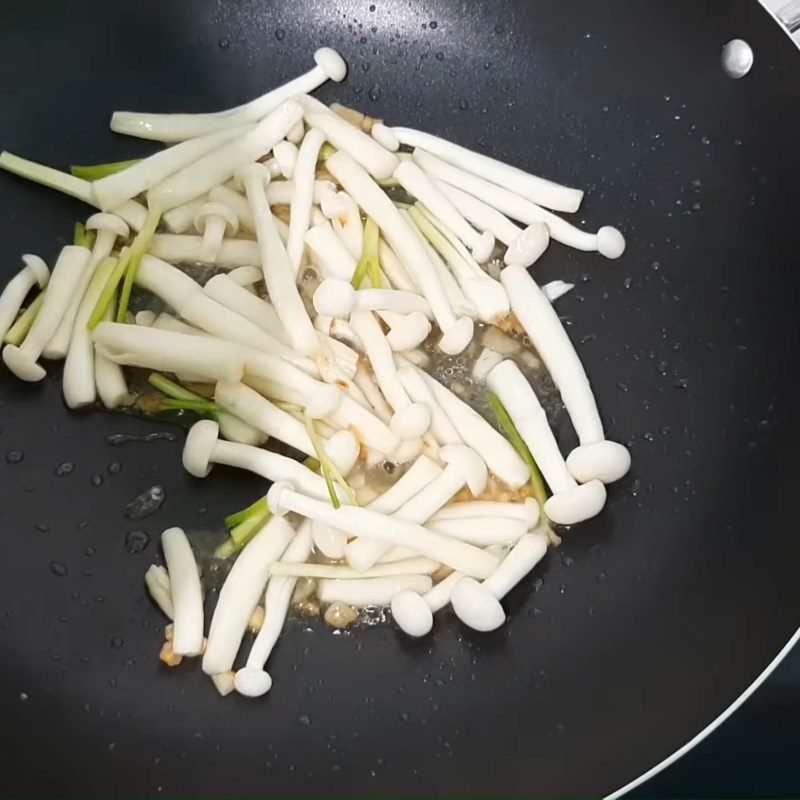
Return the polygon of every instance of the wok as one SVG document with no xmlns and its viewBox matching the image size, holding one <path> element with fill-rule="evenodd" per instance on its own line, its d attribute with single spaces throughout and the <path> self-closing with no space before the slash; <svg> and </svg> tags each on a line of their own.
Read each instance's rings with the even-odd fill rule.
<svg viewBox="0 0 800 800">
<path fill-rule="evenodd" d="M 634 470 L 612 490 L 606 512 L 576 529 L 508 599 L 509 622 L 495 634 L 473 634 L 445 614 L 430 638 L 411 642 L 387 625 L 335 635 L 322 623 L 294 620 L 271 662 L 275 686 L 264 700 L 220 699 L 196 665 L 168 672 L 157 663 L 163 620 L 146 597 L 141 575 L 156 555 L 159 530 L 178 523 L 198 535 L 219 536 L 223 515 L 250 502 L 264 486 L 227 469 L 199 482 L 182 472 L 180 429 L 120 414 L 68 414 L 61 401 L 57 367 L 42 385 L 22 385 L 1 374 L 0 681 L 5 737 L 0 764 L 4 795 L 123 796 L 579 796 L 612 793 L 675 751 L 732 703 L 777 653 L 800 622 L 796 520 L 798 372 L 789 357 L 798 338 L 797 219 L 800 60 L 791 43 L 755 2 L 535 2 L 367 1 L 271 3 L 122 2 L 38 4 L 6 1 L 2 11 L 0 143 L 9 150 L 58 166 L 132 158 L 152 150 L 151 144 L 112 135 L 106 125 L 112 109 L 203 110 L 233 106 L 306 69 L 313 49 L 324 43 L 339 49 L 351 65 L 348 80 L 318 93 L 396 122 L 436 132 L 589 192 L 579 219 L 621 227 L 630 245 L 618 263 L 553 245 L 535 270 L 538 278 L 576 280 L 578 288 L 558 304 L 591 376 L 612 437 L 630 444 Z M 50 260 L 88 210 L 69 199 L 4 174 L 0 180 L 0 225 L 4 278 L 16 271 L 20 252 L 38 252 Z M 720 46 L 736 35 L 749 40 L 756 55 L 751 75 L 734 82 L 719 67 Z M 166 503 L 140 523 L 124 518 L 124 504 L 153 483 L 165 486 Z M 109 444 L 108 435 L 172 434 L 152 441 Z M 143 552 L 133 553 L 129 532 L 139 528 L 151 537 Z"/>
</svg>

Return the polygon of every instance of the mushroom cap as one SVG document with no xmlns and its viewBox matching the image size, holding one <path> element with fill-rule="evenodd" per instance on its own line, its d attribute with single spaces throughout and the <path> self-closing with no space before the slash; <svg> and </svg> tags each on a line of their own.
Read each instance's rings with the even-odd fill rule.
<svg viewBox="0 0 800 800">
<path fill-rule="evenodd" d="M 237 214 L 230 206 L 225 203 L 217 201 L 213 201 L 204 204 L 196 213 L 194 219 L 194 226 L 199 233 L 203 233 L 206 227 L 207 221 L 210 217 L 220 217 L 226 222 L 225 232 L 229 235 L 235 235 L 239 229 L 239 220 Z"/>
<path fill-rule="evenodd" d="M 415 348 L 425 341 L 432 328 L 431 323 L 422 311 L 414 311 L 404 315 L 392 326 L 386 337 L 391 349 L 395 352 L 404 352 Z"/>
<path fill-rule="evenodd" d="M 43 259 L 36 255 L 30 254 L 26 254 L 22 256 L 22 260 L 26 267 L 33 275 L 36 282 L 40 289 L 44 289 L 49 280 L 50 274 L 49 270 Z"/>
<path fill-rule="evenodd" d="M 528 267 L 537 261 L 548 247 L 550 237 L 548 227 L 540 221 L 527 226 L 508 247 L 504 257 L 505 265 L 516 265 L 524 267 Z"/>
<path fill-rule="evenodd" d="M 477 497 L 485 490 L 488 479 L 488 472 L 485 462 L 473 449 L 463 444 L 448 444 L 440 449 L 439 457 L 444 463 L 461 469 L 470 492 Z"/>
<path fill-rule="evenodd" d="M 431 417 L 430 407 L 425 404 L 412 402 L 396 411 L 389 422 L 389 428 L 403 440 L 413 439 L 421 437 L 430 427 Z"/>
<path fill-rule="evenodd" d="M 275 174 L 279 174 L 276 162 L 274 172 L 269 163 L 265 164 L 260 162 L 253 162 L 238 170 L 235 175 L 235 182 L 239 189 L 244 189 L 246 180 L 251 177 L 259 177 L 263 180 L 265 187 L 269 184 Z M 274 159 L 269 160 L 274 162 Z"/>
<path fill-rule="evenodd" d="M 269 489 L 266 497 L 268 507 L 274 516 L 283 516 L 290 510 L 281 503 L 284 491 L 289 490 L 293 490 L 292 484 L 288 481 L 277 481 Z"/>
<path fill-rule="evenodd" d="M 606 499 L 606 490 L 604 484 L 600 481 L 595 479 L 552 496 L 544 504 L 544 512 L 553 523 L 564 525 L 572 525 L 594 517 L 602 510 Z"/>
<path fill-rule="evenodd" d="M 347 535 L 343 532 L 324 523 L 314 520 L 311 522 L 314 546 L 325 556 L 330 559 L 340 559 L 344 557 L 347 543 Z"/>
<path fill-rule="evenodd" d="M 330 437 L 325 444 L 325 452 L 332 461 L 342 476 L 346 477 L 356 464 L 360 453 L 360 445 L 354 434 L 349 430 L 339 430 Z"/>
<path fill-rule="evenodd" d="M 451 600 L 454 611 L 461 621 L 475 630 L 482 632 L 486 632 L 494 630 L 501 626 L 507 617 L 500 603 L 482 584 L 471 578 L 465 577 L 457 583 L 452 592 Z"/>
<path fill-rule="evenodd" d="M 471 248 L 472 255 L 478 263 L 483 263 L 490 258 L 495 246 L 495 239 L 492 233 L 488 231 L 485 231 L 477 236 Z"/>
<path fill-rule="evenodd" d="M 580 445 L 570 452 L 566 460 L 568 470 L 579 483 L 585 483 L 593 479 L 598 479 L 604 483 L 610 483 L 620 479 L 628 472 L 631 464 L 631 458 L 630 453 L 624 445 L 612 441 L 604 440 L 592 444 Z"/>
<path fill-rule="evenodd" d="M 617 259 L 624 253 L 626 244 L 624 237 L 620 231 L 610 226 L 604 226 L 599 229 L 597 233 L 597 250 L 604 256 L 610 259 Z"/>
<path fill-rule="evenodd" d="M 510 305 L 508 295 L 504 287 L 498 281 L 476 278 L 464 283 L 465 292 L 474 305 L 481 319 L 486 322 L 493 322 L 509 313 Z"/>
<path fill-rule="evenodd" d="M 313 305 L 318 314 L 338 318 L 344 318 L 349 316 L 355 301 L 355 290 L 349 282 L 336 278 L 326 278 L 319 285 L 313 294 Z"/>
<path fill-rule="evenodd" d="M 182 454 L 182 462 L 185 469 L 192 475 L 199 478 L 205 478 L 210 472 L 212 467 L 211 458 L 212 453 L 219 436 L 219 424 L 212 420 L 201 420 L 194 424 L 189 430 Z"/>
<path fill-rule="evenodd" d="M 24 381 L 33 382 L 41 381 L 46 375 L 46 371 L 29 354 L 26 350 L 8 343 L 1 353 L 4 361 L 11 371 L 19 378 Z"/>
<path fill-rule="evenodd" d="M 85 229 L 106 230 L 111 231 L 119 237 L 124 239 L 128 237 L 130 233 L 129 227 L 125 221 L 115 214 L 106 212 L 102 212 L 91 215 L 85 223 Z"/>
<path fill-rule="evenodd" d="M 433 615 L 430 607 L 418 593 L 407 589 L 396 593 L 392 598 L 391 609 L 394 620 L 402 631 L 411 636 L 418 637 L 425 635 L 432 629 L 433 621 Z"/>
<path fill-rule="evenodd" d="M 266 671 L 257 669 L 250 667 L 246 667 L 237 671 L 234 680 L 234 687 L 240 694 L 250 697 L 256 697 L 264 695 L 271 689 L 272 683 L 271 677 Z"/>
<path fill-rule="evenodd" d="M 449 355 L 458 355 L 468 346 L 472 339 L 474 332 L 474 325 L 473 320 L 468 317 L 461 317 L 444 333 L 439 342 L 438 346 L 445 353 Z"/>
<path fill-rule="evenodd" d="M 318 67 L 332 80 L 336 82 L 341 82 L 345 77 L 347 73 L 347 67 L 346 63 L 340 54 L 332 48 L 324 47 L 317 50 L 314 54 L 314 60 Z"/>
</svg>

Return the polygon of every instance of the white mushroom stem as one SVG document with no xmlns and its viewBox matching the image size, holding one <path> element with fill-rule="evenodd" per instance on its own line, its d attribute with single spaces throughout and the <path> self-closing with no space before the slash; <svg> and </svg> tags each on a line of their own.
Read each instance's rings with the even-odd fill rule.
<svg viewBox="0 0 800 800">
<path fill-rule="evenodd" d="M 374 122 L 370 130 L 370 134 L 374 140 L 386 149 L 392 152 L 396 152 L 400 148 L 400 143 L 397 137 L 391 129 L 382 122 Z"/>
<path fill-rule="evenodd" d="M 255 233 L 255 223 L 249 203 L 244 195 L 235 190 L 235 180 L 226 184 L 212 188 L 208 195 L 208 199 L 211 201 L 224 203 L 232 208 L 236 214 L 242 227 L 246 230 Z"/>
<path fill-rule="evenodd" d="M 537 524 L 540 515 L 538 502 L 531 497 L 522 502 L 476 501 L 468 501 L 449 504 L 438 511 L 431 520 L 437 521 L 470 518 L 505 518 L 525 522 L 529 530 Z"/>
<path fill-rule="evenodd" d="M 235 280 L 232 273 L 216 275 L 207 281 L 202 291 L 217 302 L 240 315 L 280 342 L 288 344 L 289 336 L 281 323 L 277 313 L 272 305 L 249 292 L 246 288 Z M 259 280 L 263 278 L 263 272 L 254 268 Z M 239 269 L 250 269 L 246 267 Z"/>
<path fill-rule="evenodd" d="M 430 424 L 430 412 L 424 405 L 413 403 L 397 377 L 392 351 L 372 312 L 352 312 L 350 319 L 351 327 L 362 343 L 382 393 L 395 412 L 389 427 L 403 439 L 417 438 L 427 431 Z"/>
<path fill-rule="evenodd" d="M 418 287 L 394 252 L 382 238 L 379 242 L 379 259 L 383 273 L 393 288 L 406 291 L 419 293 Z"/>
<path fill-rule="evenodd" d="M 360 165 L 346 154 L 340 151 L 329 158 L 326 163 L 328 169 L 352 197 L 377 224 L 384 236 L 403 263 L 412 273 L 414 279 L 428 301 L 437 322 L 444 335 L 438 345 L 445 352 L 453 355 L 462 352 L 472 339 L 473 324 L 470 319 L 463 317 L 457 320 L 448 301 L 440 281 L 423 247 L 412 230 L 389 198 Z"/>
<path fill-rule="evenodd" d="M 284 517 L 272 517 L 255 535 L 238 556 L 220 591 L 210 626 L 202 664 L 203 671 L 210 675 L 226 672 L 231 669 L 247 629 L 250 618 L 262 595 L 269 576 L 269 566 L 281 556 L 294 536 L 294 530 Z"/>
<path fill-rule="evenodd" d="M 193 163 L 203 155 L 248 132 L 255 126 L 249 123 L 228 128 L 222 131 L 192 139 L 160 151 L 125 169 L 92 182 L 92 189 L 101 209 L 105 210 L 114 209 L 126 201 L 153 188 L 171 175 Z"/>
<path fill-rule="evenodd" d="M 302 140 L 305 134 L 305 127 L 303 121 L 301 120 L 293 126 L 287 134 L 287 140 L 295 144 L 299 144 Z"/>
<path fill-rule="evenodd" d="M 206 477 L 216 463 L 254 472 L 270 481 L 290 481 L 315 498 L 326 498 L 330 503 L 330 496 L 324 478 L 293 459 L 261 448 L 220 440 L 218 423 L 210 420 L 201 420 L 193 425 L 188 434 L 182 456 L 182 463 L 189 474 L 199 478 Z M 344 493 L 336 486 L 337 495 L 343 503 L 349 502 Z"/>
<path fill-rule="evenodd" d="M 485 155 L 473 151 L 433 135 L 407 128 L 391 128 L 400 143 L 413 148 L 421 148 L 434 154 L 447 162 L 494 183 L 502 186 L 531 201 L 557 211 L 574 212 L 579 209 L 583 196 L 583 191 L 558 184 L 531 174 Z"/>
<path fill-rule="evenodd" d="M 407 502 L 432 482 L 442 473 L 442 469 L 431 459 L 424 455 L 420 455 L 403 475 L 388 489 L 369 503 L 367 507 L 373 511 L 385 514 L 393 514 Z"/>
<path fill-rule="evenodd" d="M 467 298 L 455 277 L 445 264 L 441 256 L 431 245 L 407 210 L 403 209 L 400 213 L 411 229 L 425 251 L 437 275 L 445 293 L 447 300 L 454 312 L 474 319 L 478 318 L 479 314 L 474 304 Z"/>
<path fill-rule="evenodd" d="M 533 389 L 514 362 L 506 360 L 493 369 L 487 377 L 487 384 L 502 402 L 519 433 L 525 442 L 553 495 L 544 504 L 545 513 L 556 524 L 574 524 L 594 516 L 602 510 L 606 494 L 603 484 L 595 479 L 579 486 L 567 468 L 544 412 Z"/>
<path fill-rule="evenodd" d="M 392 419 L 393 411 L 385 399 L 373 377 L 371 371 L 362 366 L 359 366 L 353 378 L 353 382 L 363 394 L 375 414 L 384 422 L 388 425 Z"/>
<path fill-rule="evenodd" d="M 494 630 L 505 622 L 505 613 L 499 601 L 515 587 L 541 560 L 547 551 L 548 539 L 545 533 L 538 532 L 523 535 L 493 573 L 482 584 L 467 577 L 457 583 L 452 592 L 451 599 L 455 613 L 464 623 L 476 630 L 484 632 Z"/>
<path fill-rule="evenodd" d="M 321 207 L 324 215 L 330 220 L 333 230 L 343 243 L 352 256 L 356 259 L 360 258 L 363 247 L 363 227 L 358 205 L 353 198 L 344 191 L 340 191 L 336 195 L 338 203 L 341 207 L 333 214 L 327 212 L 324 204 Z"/>
<path fill-rule="evenodd" d="M 396 593 L 392 598 L 391 607 L 393 617 L 398 626 L 407 634 L 417 637 L 427 634 L 432 628 L 434 613 L 447 605 L 450 601 L 452 590 L 464 577 L 461 572 L 455 571 L 422 595 L 412 590 L 407 590 Z"/>
<path fill-rule="evenodd" d="M 85 225 L 86 230 L 97 230 L 95 242 L 89 259 L 72 294 L 70 301 L 58 327 L 43 351 L 44 357 L 50 359 L 61 359 L 66 357 L 72 338 L 75 334 L 75 323 L 79 306 L 97 267 L 104 258 L 110 254 L 117 238 L 126 239 L 129 235 L 129 226 L 115 214 L 101 212 L 90 216 Z"/>
<path fill-rule="evenodd" d="M 351 254 L 341 239 L 334 231 L 329 221 L 325 222 L 310 228 L 305 235 L 305 242 L 322 270 L 325 277 L 334 277 L 350 282 L 357 263 L 356 258 Z"/>
<path fill-rule="evenodd" d="M 255 284 L 263 280 L 263 271 L 254 266 L 243 266 L 234 269 L 227 273 L 226 277 L 238 285 L 245 287 L 251 287 Z"/>
<path fill-rule="evenodd" d="M 486 377 L 491 369 L 504 360 L 504 356 L 490 347 L 484 347 L 474 362 L 472 370 L 472 376 L 474 381 L 483 383 L 486 379 Z"/>
<path fill-rule="evenodd" d="M 189 373 L 214 382 L 221 379 L 240 380 L 244 371 L 244 359 L 240 349 L 234 344 L 210 337 L 204 337 L 164 330 L 157 328 L 105 322 L 100 322 L 91 333 L 92 339 L 105 355 L 118 364 L 143 367 L 159 371 L 178 373 Z"/>
<path fill-rule="evenodd" d="M 485 273 L 457 238 L 425 209 L 414 207 L 408 212 L 416 225 L 445 260 L 464 294 L 476 309 L 482 321 L 492 323 L 507 314 L 509 309 L 509 302 L 503 287 Z"/>
<path fill-rule="evenodd" d="M 82 298 L 75 318 L 72 335 L 63 371 L 62 388 L 65 401 L 68 407 L 73 409 L 93 403 L 96 398 L 95 355 L 91 334 L 86 326 L 116 262 L 111 258 L 100 263 L 95 270 L 88 287 Z"/>
<path fill-rule="evenodd" d="M 464 441 L 458 431 L 434 396 L 432 391 L 420 373 L 413 366 L 402 366 L 397 371 L 397 376 L 400 381 L 413 401 L 425 405 L 430 409 L 431 417 L 430 431 L 440 445 L 460 444 Z"/>
<path fill-rule="evenodd" d="M 423 557 L 412 557 L 377 565 L 365 572 L 358 572 L 346 566 L 322 564 L 287 564 L 279 562 L 272 563 L 269 567 L 269 573 L 274 576 L 288 576 L 338 580 L 347 580 L 384 577 L 396 575 L 421 574 L 428 575 L 432 574 L 440 568 L 441 564 L 434 560 Z"/>
<path fill-rule="evenodd" d="M 317 583 L 317 595 L 321 603 L 329 603 L 340 601 L 357 608 L 373 606 L 388 606 L 396 593 L 407 590 L 423 593 L 428 591 L 432 585 L 432 579 L 428 575 L 407 574 L 382 577 L 350 580 L 322 579 Z"/>
<path fill-rule="evenodd" d="M 264 604 L 265 611 L 264 622 L 251 648 L 245 667 L 236 672 L 235 685 L 238 692 L 244 695 L 253 697 L 262 695 L 268 691 L 272 683 L 271 677 L 263 669 L 278 639 L 284 624 L 297 579 L 289 576 L 285 577 L 275 576 L 268 580 Z M 281 557 L 281 563 L 300 563 L 306 561 L 312 550 L 311 523 L 305 520 Z"/>
<path fill-rule="evenodd" d="M 97 348 L 95 348 L 94 357 L 94 380 L 98 397 L 106 408 L 113 409 L 128 405 L 132 402 L 133 398 L 129 391 L 122 367 L 109 358 Z M 104 319 L 108 321 L 113 320 L 114 310 L 110 304 L 105 313 Z"/>
<path fill-rule="evenodd" d="M 320 283 L 314 294 L 313 303 L 318 314 L 340 318 L 345 318 L 353 312 L 392 311 L 402 314 L 408 314 L 419 311 L 427 317 L 431 316 L 430 306 L 427 301 L 416 293 L 392 289 L 367 288 L 355 290 L 348 281 L 337 278 L 327 278 Z"/>
<path fill-rule="evenodd" d="M 205 249 L 203 236 L 180 234 L 162 234 L 153 235 L 148 253 L 171 263 L 204 262 Z M 213 263 L 223 268 L 231 268 L 247 265 L 260 264 L 258 245 L 255 241 L 244 239 L 225 239 L 222 243 Z"/>
<path fill-rule="evenodd" d="M 497 558 L 492 554 L 462 542 L 453 541 L 432 532 L 419 525 L 402 520 L 395 516 L 387 516 L 365 508 L 344 505 L 336 510 L 330 504 L 294 491 L 286 482 L 273 484 L 268 494 L 268 504 L 273 513 L 284 514 L 288 511 L 293 511 L 309 518 L 320 521 L 356 536 L 369 536 L 389 544 L 406 547 L 418 553 L 474 576 L 484 577 L 492 572 L 497 563 Z"/>
<path fill-rule="evenodd" d="M 291 194 L 289 236 L 286 249 L 293 273 L 297 276 L 303 257 L 305 235 L 309 228 L 314 191 L 316 167 L 319 151 L 325 139 L 324 133 L 313 127 L 306 135 L 300 147 L 295 168 Z"/>
<path fill-rule="evenodd" d="M 275 145 L 273 149 L 273 155 L 278 165 L 281 174 L 288 180 L 292 179 L 298 156 L 298 149 L 297 145 L 287 140 L 283 140 Z"/>
<path fill-rule="evenodd" d="M 43 350 L 56 331 L 69 304 L 72 293 L 82 274 L 90 257 L 90 252 L 87 248 L 69 245 L 63 248 L 53 269 L 42 305 L 25 339 L 20 346 L 6 345 L 2 353 L 3 360 L 15 375 L 23 380 L 33 382 L 42 380 L 46 373 L 43 367 L 37 363 Z"/>
<path fill-rule="evenodd" d="M 481 263 L 488 260 L 494 248 L 494 236 L 488 232 L 479 233 L 473 228 L 431 178 L 413 161 L 407 160 L 401 162 L 394 172 L 394 176 L 403 188 L 420 202 L 471 250 L 474 258 Z"/>
<path fill-rule="evenodd" d="M 523 231 L 507 217 L 491 206 L 474 196 L 438 179 L 433 179 L 436 185 L 466 219 L 479 230 L 490 232 L 497 240 L 508 246 L 512 244 Z"/>
<path fill-rule="evenodd" d="M 430 483 L 395 512 L 395 517 L 420 525 L 424 523 L 466 486 L 476 497 L 484 490 L 488 477 L 486 465 L 474 451 L 464 445 L 448 445 L 440 449 L 439 457 L 446 465 L 444 470 Z M 374 538 L 365 537 L 351 542 L 346 547 L 346 557 L 349 564 L 358 571 L 364 571 L 372 567 L 391 547 L 391 543 Z"/>
<path fill-rule="evenodd" d="M 268 179 L 259 165 L 252 165 L 243 172 L 242 178 L 255 220 L 261 268 L 262 267 L 269 296 L 292 342 L 293 347 L 302 355 L 313 355 L 319 351 L 319 343 L 315 331 L 296 286 L 294 273 L 286 250 L 278 234 L 266 196 L 265 183 Z"/>
<path fill-rule="evenodd" d="M 210 191 L 208 197 L 200 197 L 182 204 L 171 209 L 162 215 L 161 221 L 168 230 L 173 234 L 181 234 L 193 227 L 195 217 L 200 208 L 210 199 Z"/>
<path fill-rule="evenodd" d="M 172 648 L 176 654 L 190 656 L 200 655 L 203 644 L 203 603 L 199 572 L 191 546 L 183 530 L 173 526 L 162 533 L 161 542 L 169 575 L 174 612 L 174 627 Z"/>
<path fill-rule="evenodd" d="M 568 456 L 567 466 L 577 480 L 584 482 L 597 478 L 607 483 L 621 478 L 630 468 L 630 454 L 624 446 L 606 440 L 593 392 L 584 368 L 552 305 L 538 286 L 522 266 L 509 266 L 501 274 L 501 280 L 511 300 L 512 309 L 541 357 L 558 389 L 581 444 Z"/>
<path fill-rule="evenodd" d="M 299 98 L 305 109 L 304 117 L 308 125 L 313 128 L 319 128 L 327 139 L 338 149 L 345 152 L 375 178 L 379 180 L 389 178 L 399 164 L 397 157 L 379 144 L 367 134 L 347 122 L 327 108 L 309 111 L 307 98 Z"/>
<path fill-rule="evenodd" d="M 549 301 L 552 303 L 559 299 L 573 289 L 575 284 L 569 283 L 559 280 L 554 280 L 541 287 L 543 292 Z"/>
<path fill-rule="evenodd" d="M 494 545 L 502 545 L 515 542 L 530 529 L 525 521 L 506 517 L 465 517 L 450 519 L 431 519 L 425 524 L 430 529 L 456 539 L 483 547 Z"/>
<path fill-rule="evenodd" d="M 503 213 L 528 225 L 535 223 L 545 223 L 552 238 L 568 246 L 585 251 L 597 251 L 609 258 L 619 258 L 624 251 L 625 243 L 620 232 L 609 226 L 603 227 L 595 234 L 584 231 L 572 225 L 560 217 L 513 192 L 448 163 L 423 150 L 417 149 L 414 153 L 414 159 L 427 173 L 476 197 Z"/>
<path fill-rule="evenodd" d="M 312 91 L 329 79 L 339 82 L 345 77 L 347 68 L 345 62 L 337 52 L 329 48 L 321 48 L 314 53 L 316 66 L 309 71 L 245 104 L 219 112 L 196 114 L 160 114 L 125 111 L 118 111 L 113 114 L 110 125 L 113 131 L 132 136 L 166 142 L 176 142 L 194 138 L 237 125 L 260 120 L 287 100 L 299 94 L 304 94 Z M 293 129 L 296 122 L 287 131 Z"/>
<path fill-rule="evenodd" d="M 529 480 L 530 474 L 528 467 L 508 441 L 473 409 L 432 377 L 421 371 L 419 373 L 426 382 L 435 397 L 465 443 L 467 443 L 481 456 L 492 473 L 511 488 L 518 488 Z"/>
<path fill-rule="evenodd" d="M 239 220 L 234 210 L 224 203 L 215 201 L 203 204 L 198 210 L 194 219 L 194 225 L 196 230 L 203 235 L 203 260 L 210 263 L 214 263 L 221 248 L 223 239 L 226 235 L 235 236 L 239 229 Z"/>
<path fill-rule="evenodd" d="M 214 399 L 217 404 L 269 436 L 289 445 L 311 457 L 316 457 L 316 453 L 305 426 L 297 419 L 276 406 L 253 389 L 237 382 L 219 381 L 215 388 Z"/>
<path fill-rule="evenodd" d="M 24 266 L 6 285 L 0 297 L 0 342 L 4 338 L 7 332 L 12 325 L 26 297 L 33 286 L 37 284 L 40 289 L 44 289 L 49 281 L 50 273 L 46 264 L 39 256 L 27 254 L 22 256 Z"/>
<path fill-rule="evenodd" d="M 298 104 L 289 99 L 263 119 L 252 129 L 208 152 L 187 166 L 167 178 L 148 191 L 147 200 L 150 207 L 158 206 L 161 210 L 168 210 L 202 195 L 233 177 L 238 170 L 255 161 L 271 150 L 301 116 L 301 110 Z"/>
<path fill-rule="evenodd" d="M 170 620 L 174 620 L 174 608 L 172 600 L 171 583 L 167 570 L 162 566 L 151 564 L 145 574 L 145 584 L 151 597 L 161 610 Z"/>
</svg>

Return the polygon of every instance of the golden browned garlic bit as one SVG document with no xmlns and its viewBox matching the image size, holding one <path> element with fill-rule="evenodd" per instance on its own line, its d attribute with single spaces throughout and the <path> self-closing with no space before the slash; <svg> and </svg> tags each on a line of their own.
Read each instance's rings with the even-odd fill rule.
<svg viewBox="0 0 800 800">
<path fill-rule="evenodd" d="M 170 640 L 164 641 L 164 643 L 159 654 L 159 658 L 166 666 L 173 667 L 180 665 L 182 661 L 182 656 L 175 653 L 172 648 L 172 644 Z"/>
<path fill-rule="evenodd" d="M 336 628 L 343 628 L 354 622 L 358 616 L 357 610 L 351 606 L 341 601 L 334 601 L 326 610 L 324 616 L 325 622 Z"/>
</svg>

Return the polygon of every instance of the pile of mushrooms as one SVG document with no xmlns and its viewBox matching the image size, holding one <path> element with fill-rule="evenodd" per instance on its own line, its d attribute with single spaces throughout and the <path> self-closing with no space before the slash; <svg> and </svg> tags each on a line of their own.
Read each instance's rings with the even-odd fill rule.
<svg viewBox="0 0 800 800">
<path fill-rule="evenodd" d="M 265 667 L 293 602 L 322 604 L 343 625 L 365 607 L 388 606 L 399 629 L 416 638 L 431 632 L 434 614 L 449 605 L 463 623 L 481 632 L 497 629 L 505 620 L 501 599 L 539 563 L 556 537 L 551 526 L 569 526 L 598 515 L 606 502 L 606 486 L 628 472 L 631 457 L 624 446 L 607 440 L 588 377 L 552 303 L 571 286 L 558 281 L 540 289 L 529 271 L 552 241 L 617 259 L 626 247 L 620 231 L 606 225 L 593 234 L 557 215 L 577 212 L 584 194 L 426 133 L 388 125 L 337 105 L 328 107 L 308 94 L 327 80 L 343 81 L 347 67 L 338 52 L 322 47 L 311 71 L 243 105 L 211 114 L 113 113 L 111 130 L 170 145 L 141 160 L 58 171 L 4 152 L 0 167 L 83 200 L 95 209 L 50 269 L 33 254 L 0 295 L 2 361 L 22 381 L 41 381 L 48 361 L 63 359 L 63 396 L 70 409 L 101 403 L 197 417 L 183 446 L 182 463 L 199 480 L 219 465 L 253 472 L 272 484 L 252 506 L 225 519 L 230 532 L 216 556 L 235 560 L 207 625 L 204 618 L 203 585 L 191 537 L 174 527 L 161 535 L 165 567 L 153 564 L 144 578 L 152 598 L 170 620 L 161 657 L 168 665 L 196 655 L 221 694 L 262 695 L 273 683 Z M 529 377 L 536 361 L 525 335 L 556 385 L 580 443 L 564 458 Z M 491 400 L 496 425 L 477 412 L 434 364 L 463 354 L 471 361 L 469 383 Z M 128 368 L 147 369 L 154 392 L 133 392 Z M 233 670 L 248 629 L 257 633 L 243 667 Z M 131 312 L 131 296 L 143 309 Z"/>
</svg>

